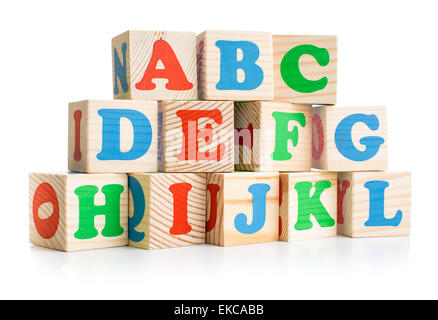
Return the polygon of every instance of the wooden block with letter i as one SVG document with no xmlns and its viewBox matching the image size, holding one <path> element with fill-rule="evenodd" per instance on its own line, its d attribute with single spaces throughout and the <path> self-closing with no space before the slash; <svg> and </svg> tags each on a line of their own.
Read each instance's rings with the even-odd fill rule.
<svg viewBox="0 0 438 320">
<path fill-rule="evenodd" d="M 146 249 L 153 249 L 178 247 L 205 243 L 206 182 L 206 174 L 202 173 L 135 173 L 129 175 L 129 245 L 135 247 Z"/>
<path fill-rule="evenodd" d="M 196 43 L 196 37 L 194 33 L 188 32 L 144 31 L 128 31 L 112 39 L 113 87 L 114 99 L 150 100 L 197 100 Z"/>
<path fill-rule="evenodd" d="M 407 236 L 410 232 L 411 210 L 411 174 L 408 172 L 392 171 L 370 171 L 366 172 L 343 172 L 338 174 L 338 233 L 344 235 L 351 237 L 371 237 L 394 236 Z"/>
<path fill-rule="evenodd" d="M 210 173 L 207 177 L 207 225 L 206 229 L 207 235 L 207 243 L 222 246 L 227 246 L 268 242 L 278 240 L 279 220 L 279 208 L 278 204 L 279 194 L 278 172 L 233 172 L 231 173 Z"/>
<path fill-rule="evenodd" d="M 46 173 L 30 173 L 29 178 L 30 206 L 30 242 L 38 246 L 65 251 L 72 251 L 123 246 L 128 245 L 128 195 L 127 174 L 87 174 L 65 173 L 56 174 Z"/>
</svg>

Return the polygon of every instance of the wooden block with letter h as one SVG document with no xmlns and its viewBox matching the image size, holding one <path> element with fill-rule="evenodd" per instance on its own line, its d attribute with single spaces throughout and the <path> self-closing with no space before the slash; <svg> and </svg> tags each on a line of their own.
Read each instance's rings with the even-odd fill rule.
<svg viewBox="0 0 438 320">
<path fill-rule="evenodd" d="M 279 221 L 278 190 L 278 173 L 272 172 L 234 172 L 232 173 L 210 173 L 207 177 L 207 225 L 206 229 L 207 235 L 207 243 L 222 246 L 227 246 L 267 242 L 278 240 Z"/>
<path fill-rule="evenodd" d="M 303 240 L 320 238 L 335 237 L 337 233 L 336 221 L 337 213 L 337 174 L 332 172 L 296 172 L 292 173 L 280 173 L 280 240 L 287 241 Z"/>
<path fill-rule="evenodd" d="M 129 175 L 129 246 L 146 249 L 153 249 L 185 246 L 205 243 L 206 182 L 206 174 L 202 173 L 135 173 Z"/>
<path fill-rule="evenodd" d="M 154 100 L 197 100 L 196 43 L 195 33 L 187 32 L 142 31 L 128 31 L 112 39 L 113 75 L 113 91 L 115 99 Z"/>
<path fill-rule="evenodd" d="M 258 101 L 254 102 L 235 102 L 235 170 L 266 171 L 310 171 L 312 159 L 312 106 L 294 104 L 286 102 Z"/>
<path fill-rule="evenodd" d="M 338 174 L 338 233 L 351 237 L 407 236 L 410 232 L 411 208 L 411 174 L 408 172 L 392 171 L 378 172 L 369 171 L 367 172 L 343 172 Z"/>
<path fill-rule="evenodd" d="M 30 173 L 29 178 L 30 204 L 30 242 L 38 246 L 65 251 L 72 251 L 123 246 L 128 245 L 128 195 L 127 174 L 83 174 L 67 173 L 63 174 L 37 173 Z"/>
<path fill-rule="evenodd" d="M 119 173 L 134 172 L 157 171 L 158 117 L 158 106 L 156 101 L 142 101 L 110 100 L 106 101 L 94 100 L 79 101 L 69 104 L 69 126 L 68 169 L 74 171 L 92 173 Z"/>
</svg>

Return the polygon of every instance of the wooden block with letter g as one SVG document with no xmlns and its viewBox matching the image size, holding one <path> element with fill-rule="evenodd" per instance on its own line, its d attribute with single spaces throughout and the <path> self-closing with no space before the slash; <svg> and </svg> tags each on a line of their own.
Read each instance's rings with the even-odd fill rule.
<svg viewBox="0 0 438 320">
<path fill-rule="evenodd" d="M 65 251 L 72 251 L 123 246 L 128 245 L 128 195 L 127 174 L 87 174 L 65 173 L 56 174 L 48 173 L 30 173 L 29 178 L 30 210 L 30 242 L 38 246 Z"/>
<path fill-rule="evenodd" d="M 113 88 L 114 99 L 153 100 L 197 100 L 196 43 L 195 33 L 187 32 L 144 31 L 128 31 L 112 39 Z"/>
<path fill-rule="evenodd" d="M 411 211 L 411 175 L 409 172 L 393 171 L 369 171 L 367 172 L 343 172 L 338 174 L 338 233 L 351 237 L 371 237 L 394 236 L 406 236 L 410 234 Z"/>
<path fill-rule="evenodd" d="M 129 246 L 147 249 L 178 247 L 205 243 L 206 188 L 206 174 L 202 173 L 135 173 L 129 175 Z"/>
</svg>

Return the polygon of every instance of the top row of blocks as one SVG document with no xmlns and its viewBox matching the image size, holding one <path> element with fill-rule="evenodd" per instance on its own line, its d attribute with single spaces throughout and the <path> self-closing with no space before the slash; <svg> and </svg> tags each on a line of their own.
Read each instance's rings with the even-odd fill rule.
<svg viewBox="0 0 438 320">
<path fill-rule="evenodd" d="M 113 87 L 114 99 L 151 100 L 231 100 L 238 101 L 274 100 L 308 104 L 335 104 L 337 83 L 337 38 L 333 36 L 317 36 L 273 35 L 265 32 L 250 32 L 206 31 L 197 36 L 190 32 L 128 31 L 112 39 L 113 73 Z"/>
</svg>

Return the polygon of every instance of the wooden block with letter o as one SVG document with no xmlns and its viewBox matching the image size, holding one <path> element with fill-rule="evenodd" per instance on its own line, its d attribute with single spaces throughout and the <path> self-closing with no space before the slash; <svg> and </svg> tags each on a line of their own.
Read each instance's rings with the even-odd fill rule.
<svg viewBox="0 0 438 320">
<path fill-rule="evenodd" d="M 206 182 L 206 174 L 202 173 L 135 173 L 129 175 L 129 245 L 135 247 L 146 249 L 153 249 L 185 246 L 205 243 Z"/>
<path fill-rule="evenodd" d="M 46 173 L 30 173 L 29 178 L 30 206 L 30 242 L 38 246 L 65 251 L 72 251 L 123 246 L 128 245 L 128 195 L 127 174 L 87 174 L 65 173 L 56 174 Z"/>
<path fill-rule="evenodd" d="M 369 171 L 367 172 L 343 172 L 338 174 L 338 233 L 351 237 L 371 237 L 394 236 L 407 236 L 410 232 L 411 210 L 411 175 L 409 172 L 393 171 Z"/>
<path fill-rule="evenodd" d="M 222 246 L 227 246 L 267 242 L 278 240 L 279 220 L 279 208 L 278 204 L 279 194 L 278 172 L 233 172 L 231 173 L 210 173 L 207 177 L 207 243 Z"/>
</svg>

